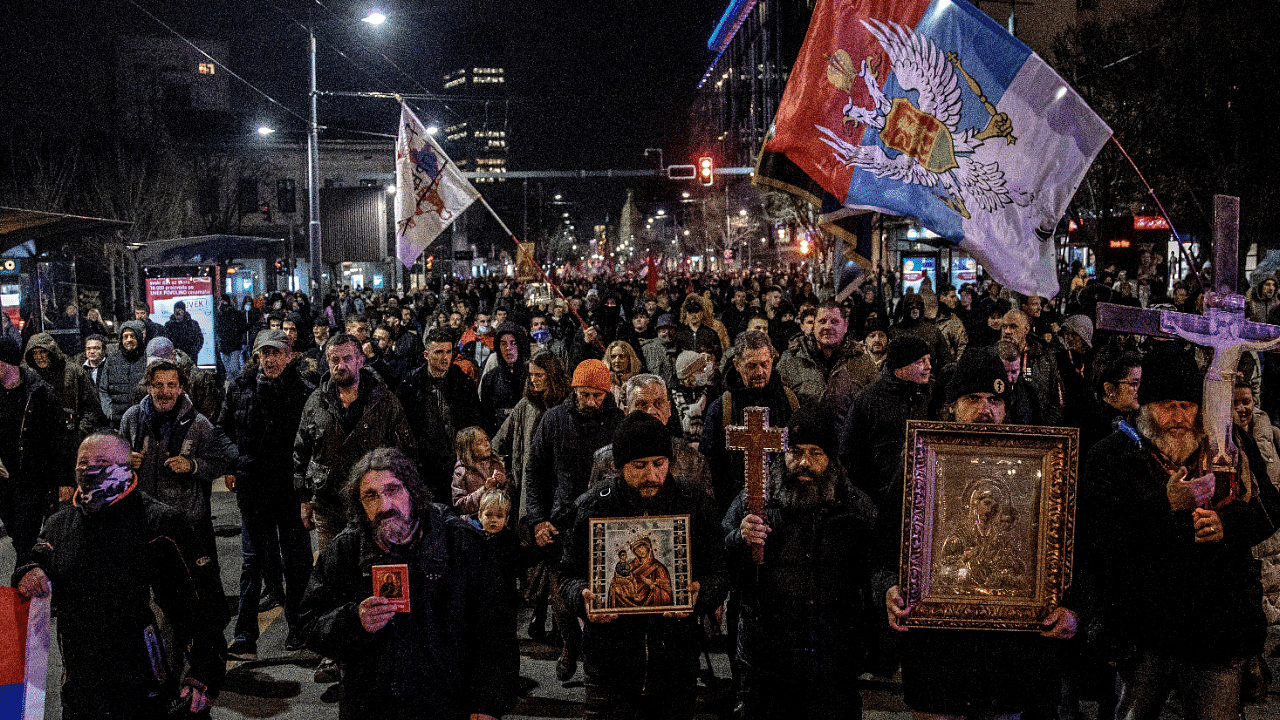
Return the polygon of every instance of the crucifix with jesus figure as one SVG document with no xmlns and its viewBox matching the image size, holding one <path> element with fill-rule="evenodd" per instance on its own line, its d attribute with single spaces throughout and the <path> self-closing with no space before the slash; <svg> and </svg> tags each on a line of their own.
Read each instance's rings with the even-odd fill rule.
<svg viewBox="0 0 1280 720">
<path fill-rule="evenodd" d="M 1268 350 L 1280 344 L 1280 326 L 1246 321 L 1244 297 L 1235 291 L 1238 263 L 1239 199 L 1217 194 L 1214 198 L 1214 237 L 1213 288 L 1205 292 L 1205 315 L 1140 309 L 1104 303 L 1098 305 L 1098 329 L 1170 339 L 1178 338 L 1213 349 L 1213 358 L 1205 376 L 1202 403 L 1202 422 L 1209 446 L 1210 466 L 1219 480 L 1233 478 L 1241 459 L 1231 436 L 1232 416 L 1232 396 L 1239 360 L 1243 352 Z"/>
<path fill-rule="evenodd" d="M 726 449 L 744 451 L 746 502 L 748 513 L 759 516 L 763 515 L 767 492 L 768 465 L 767 460 L 770 452 L 781 452 L 787 449 L 787 429 L 769 426 L 769 408 L 752 406 L 744 409 L 744 426 L 726 426 Z M 752 544 L 751 549 L 755 564 L 763 563 L 763 546 Z"/>
</svg>

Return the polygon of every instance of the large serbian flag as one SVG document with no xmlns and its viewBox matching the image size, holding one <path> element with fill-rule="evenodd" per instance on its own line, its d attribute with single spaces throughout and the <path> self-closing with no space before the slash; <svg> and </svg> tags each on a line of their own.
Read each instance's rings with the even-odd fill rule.
<svg viewBox="0 0 1280 720">
<path fill-rule="evenodd" d="M 411 266 L 422 253 L 443 231 L 446 226 L 471 205 L 480 195 L 430 136 L 421 122 L 403 102 L 396 150 L 396 247 L 398 259 L 407 267 Z"/>
<path fill-rule="evenodd" d="M 765 144 L 759 168 L 765 182 L 822 200 L 820 193 L 832 195 L 846 208 L 914 216 L 927 228 L 973 254 L 999 282 L 1021 293 L 1054 296 L 1058 285 L 1052 234 L 1090 164 L 1112 131 L 1043 60 L 977 8 L 959 0 L 818 0 L 808 32 L 781 101 L 772 137 Z"/>
<path fill-rule="evenodd" d="M 12 588 L 0 586 L 0 718 L 20 720 L 37 720 L 44 717 L 44 711 L 50 632 L 49 598 L 38 598 L 29 601 Z"/>
</svg>

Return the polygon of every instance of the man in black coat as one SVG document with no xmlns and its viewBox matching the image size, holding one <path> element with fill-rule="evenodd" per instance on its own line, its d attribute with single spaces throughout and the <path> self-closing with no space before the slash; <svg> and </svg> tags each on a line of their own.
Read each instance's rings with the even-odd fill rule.
<svg viewBox="0 0 1280 720">
<path fill-rule="evenodd" d="M 499 717 L 514 707 L 516 679 L 509 674 L 518 667 L 494 648 L 504 647 L 513 629 L 501 620 L 501 603 L 491 599 L 499 594 L 499 579 L 489 569 L 477 531 L 456 517 L 446 517 L 419 479 L 414 461 L 395 448 L 378 448 L 356 461 L 344 490 L 351 522 L 319 556 L 302 604 L 308 647 L 340 662 L 344 689 L 339 705 L 340 720 L 407 719 L 484 720 Z M 408 612 L 397 612 L 391 599 L 374 595 L 373 565 L 407 564 Z"/>
<path fill-rule="evenodd" d="M 180 513 L 138 489 L 138 478 L 130 469 L 129 441 L 116 434 L 94 434 L 86 438 L 77 452 L 76 475 L 78 486 L 72 504 L 49 518 L 28 562 L 14 572 L 14 585 L 27 597 L 52 595 L 64 668 L 61 688 L 62 718 L 132 718 L 158 720 L 169 717 L 170 704 L 181 699 L 193 713 L 205 710 L 217 694 L 225 669 L 221 651 L 226 608 L 215 566 L 198 552 L 190 528 Z M 173 629 L 189 668 L 155 665 L 167 661 L 160 652 L 160 637 L 151 605 L 153 598 Z"/>
<path fill-rule="evenodd" d="M 586 718 L 692 718 L 702 631 L 694 617 L 712 613 L 724 599 L 727 577 L 722 538 L 710 498 L 703 490 L 668 474 L 673 452 L 670 438 L 661 422 L 640 410 L 623 420 L 613 437 L 613 458 L 620 477 L 609 478 L 602 487 L 583 496 L 578 503 L 560 569 L 563 580 L 559 588 L 564 602 L 587 621 L 583 632 L 583 656 L 586 679 L 584 714 Z M 605 611 L 587 613 L 587 603 L 594 599 L 586 574 L 593 545 L 589 521 L 594 518 L 680 515 L 689 514 L 689 565 L 692 571 L 686 591 L 675 584 L 670 585 L 670 605 L 693 604 L 693 611 L 619 615 Z M 649 541 L 649 557 L 654 558 L 653 541 Z M 638 537 L 632 548 L 644 540 Z"/>
<path fill-rule="evenodd" d="M 723 521 L 726 549 L 741 604 L 736 653 L 741 676 L 742 718 L 861 718 L 860 695 L 846 685 L 848 678 L 860 676 L 869 639 L 864 620 L 871 605 L 868 559 L 876 512 L 868 496 L 850 484 L 836 457 L 836 432 L 814 404 L 800 408 L 788 424 L 788 451 L 772 459 L 767 503 L 762 516 L 748 513 L 745 489 L 733 503 Z M 758 565 L 752 561 L 752 544 L 764 547 L 764 564 Z"/>
<path fill-rule="evenodd" d="M 903 334 L 891 341 L 879 379 L 855 394 L 842 431 L 840 446 L 840 460 L 844 467 L 858 469 L 851 477 L 857 486 L 869 495 L 880 511 L 895 502 L 890 490 L 895 480 L 901 477 L 903 445 L 908 419 L 926 419 L 930 396 L 932 365 L 931 349 L 925 341 L 911 334 Z"/>
<path fill-rule="evenodd" d="M 270 594 L 280 590 L 281 565 L 285 584 L 284 612 L 289 628 L 285 649 L 296 650 L 303 646 L 299 606 L 310 574 L 312 556 L 309 531 L 302 525 L 292 481 L 292 450 L 303 409 L 314 387 L 301 378 L 297 365 L 292 362 L 292 348 L 283 329 L 262 330 L 254 341 L 253 354 L 258 364 L 230 384 L 218 425 L 239 452 L 225 479 L 235 493 L 242 521 L 242 565 L 240 578 L 239 609 L 234 640 L 227 653 L 244 660 L 256 660 L 260 590 L 265 573 Z"/>
<path fill-rule="evenodd" d="M 424 354 L 426 363 L 410 373 L 400 386 L 397 393 L 418 447 L 418 465 L 421 476 L 434 497 L 449 498 L 451 478 L 456 460 L 455 439 L 458 430 L 478 424 L 476 387 L 462 369 L 453 363 L 455 349 L 452 332 L 448 328 L 438 327 L 428 332 Z"/>
<path fill-rule="evenodd" d="M 1080 560 L 1090 572 L 1101 572 L 1100 634 L 1116 662 L 1122 686 L 1116 716 L 1150 720 L 1159 716 L 1171 691 L 1177 689 L 1186 718 L 1236 718 L 1239 712 L 1240 668 L 1244 660 L 1261 653 L 1266 634 L 1259 566 L 1250 549 L 1273 533 L 1280 516 L 1280 496 L 1267 478 L 1265 463 L 1250 435 L 1236 427 L 1233 440 L 1239 449 L 1237 472 L 1216 474 L 1208 466 L 1207 441 L 1201 426 L 1202 378 L 1191 355 L 1164 348 L 1145 357 L 1136 427 L 1114 433 L 1090 450 L 1081 479 L 1080 529 L 1093 551 Z"/>
<path fill-rule="evenodd" d="M 185 302 L 179 301 L 174 304 L 172 315 L 164 327 L 164 335 L 169 338 L 178 349 L 187 353 L 194 361 L 199 362 L 199 353 L 204 343 L 204 336 L 200 325 L 187 312 Z"/>
<path fill-rule="evenodd" d="M 525 474 L 528 524 L 539 547 L 548 547 L 564 540 L 560 536 L 573 522 L 575 500 L 587 490 L 594 452 L 609 443 L 623 416 L 610 391 L 611 378 L 608 369 L 601 360 L 587 359 L 578 365 L 571 380 L 572 394 L 561 404 L 548 410 L 541 419 L 535 432 Z M 566 682 L 575 674 L 580 646 L 580 635 L 577 621 L 571 610 L 559 602 L 559 595 L 554 597 L 557 624 L 563 639 L 562 653 L 557 664 L 557 677 Z M 559 573 L 552 576 L 553 587 L 559 585 Z"/>
</svg>

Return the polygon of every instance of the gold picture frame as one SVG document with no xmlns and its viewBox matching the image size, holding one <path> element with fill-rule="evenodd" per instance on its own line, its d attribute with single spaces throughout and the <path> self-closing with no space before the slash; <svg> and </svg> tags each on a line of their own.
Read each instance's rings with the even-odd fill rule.
<svg viewBox="0 0 1280 720">
<path fill-rule="evenodd" d="M 908 421 L 900 564 L 900 589 L 911 612 L 904 624 L 911 627 L 1041 631 L 1044 618 L 1058 606 L 1071 582 L 1080 430 L 1071 428 Z"/>
<path fill-rule="evenodd" d="M 595 598 L 587 606 L 587 614 L 649 614 L 669 612 L 687 612 L 693 610 L 693 597 L 691 592 L 690 515 L 681 515 L 604 518 L 590 519 L 589 586 Z"/>
</svg>

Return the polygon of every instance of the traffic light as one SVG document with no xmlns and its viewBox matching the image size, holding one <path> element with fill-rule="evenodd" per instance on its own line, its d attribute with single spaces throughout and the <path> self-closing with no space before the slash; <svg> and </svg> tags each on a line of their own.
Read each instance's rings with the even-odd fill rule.
<svg viewBox="0 0 1280 720">
<path fill-rule="evenodd" d="M 697 171 L 700 184 L 707 186 L 713 185 L 714 180 L 714 162 L 712 158 L 708 156 L 704 156 L 699 158 Z"/>
<path fill-rule="evenodd" d="M 291 213 L 296 212 L 296 184 L 293 179 L 285 178 L 281 178 L 277 180 L 277 206 L 280 211 L 286 213 Z"/>
<path fill-rule="evenodd" d="M 428 255 L 425 259 L 425 266 L 426 270 L 431 271 L 433 268 L 434 259 L 434 255 Z"/>
</svg>

